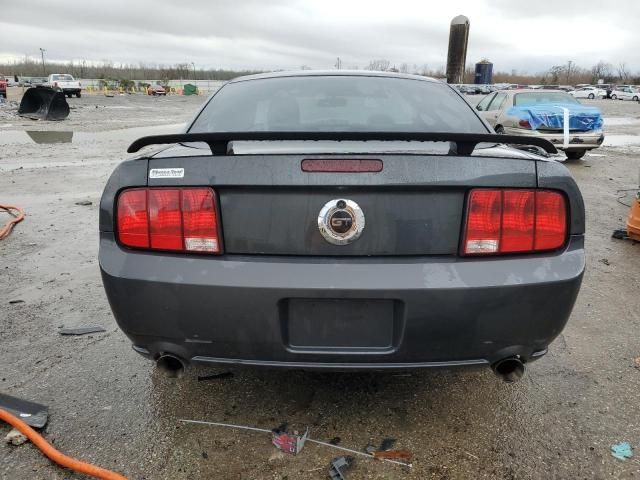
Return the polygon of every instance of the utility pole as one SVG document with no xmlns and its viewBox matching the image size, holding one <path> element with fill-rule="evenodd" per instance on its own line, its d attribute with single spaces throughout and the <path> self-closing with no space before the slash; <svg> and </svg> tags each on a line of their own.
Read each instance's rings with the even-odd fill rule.
<svg viewBox="0 0 640 480">
<path fill-rule="evenodd" d="M 340 70 L 342 65 L 342 62 L 340 57 L 337 57 L 337 60 L 335 65 L 338 70 Z"/>
<path fill-rule="evenodd" d="M 567 76 L 566 83 L 569 84 L 570 84 L 571 69 L 572 65 L 572 61 L 570 59 L 568 62 L 567 72 Z"/>
<path fill-rule="evenodd" d="M 46 74 L 45 66 L 44 53 L 46 50 L 42 48 L 39 48 L 41 52 L 42 64 L 43 71 L 43 75 L 47 75 Z"/>
<path fill-rule="evenodd" d="M 193 67 L 194 79 L 194 83 L 196 80 L 196 71 L 195 64 L 196 63 L 192 62 L 191 63 Z"/>
</svg>

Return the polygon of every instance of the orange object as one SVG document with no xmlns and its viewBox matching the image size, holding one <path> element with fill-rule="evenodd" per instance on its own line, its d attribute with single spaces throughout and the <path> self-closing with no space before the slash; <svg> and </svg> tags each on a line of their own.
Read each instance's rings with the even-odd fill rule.
<svg viewBox="0 0 640 480">
<path fill-rule="evenodd" d="M 629 214 L 627 224 L 627 233 L 630 238 L 636 241 L 640 241 L 640 190 L 637 195 L 632 204 Z"/>
<path fill-rule="evenodd" d="M 18 223 L 23 220 L 25 215 L 23 210 L 17 207 L 9 205 L 0 205 L 0 210 L 4 210 L 8 212 L 14 218 L 8 221 L 5 225 L 0 228 L 0 240 L 6 238 L 11 232 L 14 226 Z"/>
<path fill-rule="evenodd" d="M 62 466 L 80 473 L 104 480 L 127 480 L 127 478 L 119 474 L 76 459 L 68 456 L 62 453 L 49 444 L 41 435 L 24 422 L 17 417 L 0 408 L 0 419 L 18 430 L 23 434 L 43 453 L 52 461 Z"/>
<path fill-rule="evenodd" d="M 411 452 L 404 450 L 392 450 L 390 451 L 377 451 L 373 454 L 374 458 L 379 459 L 384 459 L 405 460 L 410 460 L 412 456 Z"/>
</svg>

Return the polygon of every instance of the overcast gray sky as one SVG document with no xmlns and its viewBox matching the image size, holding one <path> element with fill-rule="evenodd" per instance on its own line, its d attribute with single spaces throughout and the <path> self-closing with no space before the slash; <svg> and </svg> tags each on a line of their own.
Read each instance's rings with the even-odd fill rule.
<svg viewBox="0 0 640 480">
<path fill-rule="evenodd" d="M 486 57 L 493 61 L 497 70 L 535 73 L 569 60 L 588 68 L 602 59 L 615 65 L 624 61 L 632 72 L 640 72 L 640 0 L 593 1 L 589 0 L 469 0 L 428 2 L 424 0 L 365 1 L 353 0 L 189 0 L 182 2 L 171 0 L 140 1 L 136 0 L 81 1 L 75 0 L 0 0 L 0 60 L 20 59 L 26 56 L 39 57 L 39 46 L 46 49 L 47 59 L 64 61 L 75 60 L 170 64 L 194 61 L 198 68 L 219 68 L 294 69 L 304 65 L 316 68 L 332 68 L 339 55 L 345 68 L 366 66 L 371 59 L 384 58 L 398 66 L 402 63 L 443 67 L 446 61 L 449 22 L 455 15 L 464 14 L 470 18 L 471 24 L 467 65 Z"/>
</svg>

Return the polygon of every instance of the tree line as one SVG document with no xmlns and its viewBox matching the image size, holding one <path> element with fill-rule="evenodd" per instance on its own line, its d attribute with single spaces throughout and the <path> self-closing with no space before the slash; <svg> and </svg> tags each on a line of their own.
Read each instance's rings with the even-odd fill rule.
<svg viewBox="0 0 640 480">
<path fill-rule="evenodd" d="M 156 80 L 163 82 L 170 80 L 228 80 L 242 75 L 262 73 L 258 70 L 239 70 L 198 68 L 192 63 L 181 63 L 170 65 L 140 62 L 136 64 L 115 63 L 108 60 L 99 62 L 74 61 L 65 63 L 55 62 L 42 62 L 32 58 L 26 58 L 22 60 L 0 64 L 0 74 L 30 77 L 46 76 L 52 73 L 68 73 L 78 78 L 102 79 L 111 83 L 129 84 L 134 80 Z M 640 84 L 640 72 L 631 73 L 625 62 L 615 65 L 602 60 L 590 68 L 581 67 L 570 61 L 563 65 L 555 65 L 540 73 L 532 74 L 512 70 L 511 72 L 493 71 L 493 83 L 501 83 L 555 85 L 596 84 L 601 78 L 605 83 Z M 389 71 L 442 78 L 446 76 L 443 67 L 431 68 L 426 64 L 394 63 L 387 59 L 374 59 L 364 66 L 364 70 Z M 464 83 L 473 83 L 475 75 L 474 67 L 470 67 L 465 70 Z M 356 64 L 346 68 L 361 69 Z M 336 66 L 342 66 L 343 62 L 339 60 Z M 300 69 L 310 69 L 305 65 Z"/>
<path fill-rule="evenodd" d="M 70 74 L 77 78 L 84 78 L 127 81 L 146 79 L 164 81 L 181 79 L 188 80 L 229 80 L 236 77 L 261 72 L 254 70 L 200 69 L 190 63 L 183 63 L 168 65 L 141 62 L 136 64 L 115 63 L 111 61 L 93 62 L 79 61 L 65 62 L 48 62 L 45 58 L 44 67 L 42 62 L 31 58 L 26 58 L 22 60 L 6 63 L 0 63 L 0 74 L 22 77 L 44 77 L 54 73 L 61 73 Z"/>
</svg>

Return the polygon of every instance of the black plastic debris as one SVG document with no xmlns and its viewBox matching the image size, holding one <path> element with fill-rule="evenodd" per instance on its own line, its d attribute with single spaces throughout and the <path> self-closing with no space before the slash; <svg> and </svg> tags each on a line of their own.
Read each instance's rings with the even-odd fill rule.
<svg viewBox="0 0 640 480">
<path fill-rule="evenodd" d="M 229 371 L 225 372 L 210 375 L 202 376 L 198 376 L 197 379 L 198 382 L 214 380 L 219 380 L 234 377 L 234 373 Z"/>
<path fill-rule="evenodd" d="M 75 202 L 75 205 L 82 206 L 90 206 L 92 205 L 92 201 L 84 200 L 85 201 L 81 201 Z"/>
<path fill-rule="evenodd" d="M 25 303 L 24 300 L 20 299 L 14 299 L 16 300 L 11 300 L 10 299 L 9 304 L 16 304 Z"/>
<path fill-rule="evenodd" d="M 86 326 L 88 327 L 67 328 L 63 328 L 59 330 L 59 334 L 64 335 L 83 335 L 93 333 L 107 332 L 104 328 L 99 326 Z"/>
<path fill-rule="evenodd" d="M 337 436 L 335 437 L 334 437 L 328 442 L 332 445 L 338 445 L 341 441 L 341 437 Z"/>
<path fill-rule="evenodd" d="M 387 451 L 392 449 L 396 442 L 396 438 L 386 438 L 384 439 L 383 439 L 379 448 L 378 447 L 378 451 Z"/>
<path fill-rule="evenodd" d="M 46 424 L 48 420 L 48 407 L 34 402 L 32 402 L 15 397 L 6 394 L 0 393 L 0 407 L 23 421 L 34 428 L 43 428 Z"/>
<path fill-rule="evenodd" d="M 617 239 L 624 240 L 629 239 L 628 233 L 627 230 L 623 229 L 615 229 L 612 234 L 612 238 Z"/>
<path fill-rule="evenodd" d="M 343 456 L 332 459 L 330 463 L 329 476 L 332 480 L 346 480 L 346 472 L 352 465 L 354 458 L 350 456 Z"/>
</svg>

